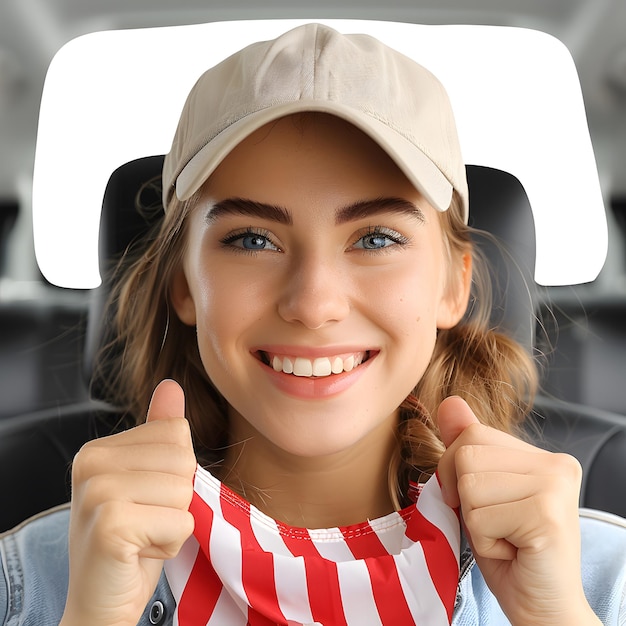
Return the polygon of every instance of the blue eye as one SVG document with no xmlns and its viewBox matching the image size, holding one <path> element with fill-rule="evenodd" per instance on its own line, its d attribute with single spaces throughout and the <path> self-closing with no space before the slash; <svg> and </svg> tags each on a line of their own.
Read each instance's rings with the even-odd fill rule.
<svg viewBox="0 0 626 626">
<path fill-rule="evenodd" d="M 279 249 L 270 239 L 268 234 L 248 230 L 246 231 L 232 234 L 221 241 L 224 245 L 252 252 L 267 250 L 278 251 Z"/>
<path fill-rule="evenodd" d="M 244 236 L 240 238 L 241 246 L 246 249 L 253 250 L 261 250 L 265 249 L 269 242 L 267 238 L 261 235 L 254 234 L 250 235 Z"/>
<path fill-rule="evenodd" d="M 390 238 L 385 235 L 379 234 L 366 235 L 368 236 L 363 237 L 357 242 L 356 247 L 361 247 L 365 249 L 378 249 L 386 247 L 395 243 Z"/>
<path fill-rule="evenodd" d="M 406 243 L 406 238 L 394 231 L 389 232 L 385 229 L 376 228 L 361 237 L 353 244 L 355 248 L 366 250 L 380 250 L 395 245 Z"/>
</svg>

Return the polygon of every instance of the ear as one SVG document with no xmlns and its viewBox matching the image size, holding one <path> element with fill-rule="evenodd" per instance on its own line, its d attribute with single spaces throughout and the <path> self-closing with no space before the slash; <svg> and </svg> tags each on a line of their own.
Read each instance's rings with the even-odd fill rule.
<svg viewBox="0 0 626 626">
<path fill-rule="evenodd" d="M 170 301 L 177 315 L 181 322 L 192 327 L 196 325 L 196 312 L 195 303 L 183 268 L 181 268 L 175 273 L 170 286 Z"/>
<path fill-rule="evenodd" d="M 461 320 L 467 309 L 471 289 L 472 279 L 472 254 L 468 252 L 463 254 L 461 266 L 457 272 L 450 272 L 448 283 L 445 288 L 444 294 L 440 303 L 437 320 L 437 327 L 440 329 L 448 329 L 453 327 Z"/>
</svg>

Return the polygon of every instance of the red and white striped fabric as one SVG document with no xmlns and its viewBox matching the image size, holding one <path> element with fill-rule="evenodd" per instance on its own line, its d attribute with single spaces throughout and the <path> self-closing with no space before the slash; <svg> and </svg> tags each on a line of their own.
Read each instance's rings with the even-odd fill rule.
<svg viewBox="0 0 626 626">
<path fill-rule="evenodd" d="M 259 626 L 280 625 L 367 626 L 442 625 L 451 623 L 459 572 L 460 527 L 457 513 L 444 504 L 436 475 L 424 485 L 415 504 L 384 517 L 349 527 L 313 530 L 290 527 L 267 516 L 232 491 L 201 467 L 196 472 L 194 497 L 190 508 L 196 523 L 195 531 L 176 558 L 166 563 L 165 572 L 177 603 L 174 623 L 183 626 Z"/>
</svg>

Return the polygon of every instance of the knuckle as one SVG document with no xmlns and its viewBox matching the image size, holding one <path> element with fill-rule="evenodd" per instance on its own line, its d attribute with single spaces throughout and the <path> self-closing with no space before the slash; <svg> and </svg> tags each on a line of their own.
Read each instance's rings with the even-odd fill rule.
<svg viewBox="0 0 626 626">
<path fill-rule="evenodd" d="M 103 474 L 98 474 L 91 476 L 82 482 L 80 492 L 80 500 L 83 509 L 87 511 L 94 511 L 104 504 L 111 501 L 117 490 L 116 486 L 109 475 Z"/>
<path fill-rule="evenodd" d="M 463 519 L 466 527 L 473 539 L 482 537 L 481 531 L 483 525 L 483 515 L 480 509 L 469 508 L 469 510 L 463 509 Z"/>
<path fill-rule="evenodd" d="M 182 446 L 186 446 L 190 441 L 190 429 L 188 421 L 184 418 L 170 418 L 172 419 L 165 420 L 161 422 L 167 430 L 169 435 L 168 440 Z"/>
<path fill-rule="evenodd" d="M 562 473 L 570 478 L 577 480 L 582 477 L 582 467 L 579 461 L 573 455 L 562 453 L 556 453 L 555 456 L 558 468 Z"/>
<path fill-rule="evenodd" d="M 550 458 L 551 466 L 551 472 L 550 472 L 554 490 L 558 493 L 562 493 L 573 489 L 577 491 L 580 487 L 582 480 L 583 471 L 580 462 L 574 457 L 565 453 L 553 453 Z"/>
<path fill-rule="evenodd" d="M 536 521 L 536 531 L 527 539 L 529 547 L 533 547 L 538 550 L 542 548 L 547 540 L 555 535 L 562 529 L 564 517 L 562 508 L 556 504 L 553 498 L 545 497 L 538 497 L 533 499 L 534 511 L 532 518 Z"/>
<path fill-rule="evenodd" d="M 192 448 L 168 444 L 167 449 L 168 465 L 172 473 L 176 475 L 184 478 L 189 481 L 193 480 L 197 467 L 197 460 L 194 452 Z"/>
<path fill-rule="evenodd" d="M 187 511 L 191 503 L 193 497 L 194 491 L 193 484 L 187 483 L 181 487 L 180 492 L 180 509 Z"/>
<path fill-rule="evenodd" d="M 481 536 L 477 536 L 472 538 L 472 549 L 475 556 L 484 557 L 489 557 L 489 548 L 493 542 Z"/>
<path fill-rule="evenodd" d="M 98 521 L 96 527 L 107 532 L 119 525 L 121 520 L 126 518 L 124 511 L 125 506 L 123 502 L 118 500 L 107 500 L 98 504 Z"/>
<path fill-rule="evenodd" d="M 194 477 L 198 464 L 194 451 L 190 449 L 184 454 L 184 458 L 181 462 L 182 471 L 185 476 L 191 479 Z"/>
<path fill-rule="evenodd" d="M 471 444 L 460 445 L 455 454 L 455 463 L 458 471 L 463 472 L 468 472 L 470 468 L 474 465 L 479 453 L 479 446 Z"/>
<path fill-rule="evenodd" d="M 194 490 L 193 483 L 184 477 L 170 476 L 167 487 L 167 498 L 164 502 L 171 508 L 183 511 L 187 511 L 193 497 Z"/>
<path fill-rule="evenodd" d="M 84 444 L 74 456 L 72 464 L 72 482 L 76 484 L 84 482 L 94 475 L 98 473 L 102 462 L 103 457 L 102 448 L 97 440 L 93 440 Z"/>
<path fill-rule="evenodd" d="M 98 545 L 103 545 L 110 546 L 111 542 L 116 543 L 116 539 L 123 540 L 129 529 L 128 523 L 127 506 L 124 502 L 114 500 L 100 503 L 94 512 L 90 526 L 92 536 Z"/>
<path fill-rule="evenodd" d="M 461 497 L 465 499 L 467 496 L 472 494 L 479 486 L 479 477 L 474 473 L 463 473 L 458 479 L 457 484 L 457 488 Z"/>
<path fill-rule="evenodd" d="M 174 558 L 177 556 L 186 540 L 192 535 L 195 525 L 194 519 L 191 513 L 186 511 L 181 513 L 176 523 L 177 531 L 177 537 L 172 541 L 162 546 L 161 547 L 165 558 L 169 559 Z"/>
</svg>

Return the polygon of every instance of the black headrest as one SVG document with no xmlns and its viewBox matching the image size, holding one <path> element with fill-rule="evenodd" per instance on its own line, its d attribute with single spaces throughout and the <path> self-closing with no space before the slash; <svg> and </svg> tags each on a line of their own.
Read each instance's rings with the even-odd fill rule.
<svg viewBox="0 0 626 626">
<path fill-rule="evenodd" d="M 490 236 L 476 238 L 476 242 L 487 259 L 493 285 L 493 302 L 491 323 L 494 328 L 500 328 L 523 345 L 531 352 L 535 342 L 537 285 L 534 279 L 536 251 L 535 225 L 529 200 L 523 186 L 515 176 L 503 171 L 481 166 L 467 166 L 467 172 L 470 195 L 470 225 L 485 232 Z"/>
<path fill-rule="evenodd" d="M 102 345 L 111 338 L 106 336 L 108 327 L 105 317 L 106 306 L 111 292 L 111 283 L 114 271 L 120 258 L 137 242 L 144 238 L 162 218 L 161 185 L 161 178 L 164 156 L 160 155 L 137 159 L 120 166 L 110 177 L 104 195 L 100 219 L 99 240 L 99 266 L 102 284 L 92 292 L 88 317 L 84 359 L 84 375 L 88 384 L 93 383 L 92 379 L 98 353 Z M 97 386 L 92 386 L 91 392 L 94 399 L 103 399 Z"/>
<path fill-rule="evenodd" d="M 534 282 L 535 244 L 534 224 L 528 199 L 520 182 L 513 176 L 499 170 L 477 166 L 467 166 L 470 195 L 470 225 L 491 233 L 502 245 L 481 237 L 478 243 L 488 258 L 494 284 L 494 300 L 492 324 L 506 331 L 531 350 L 534 337 Z M 88 324 L 85 359 L 85 375 L 90 382 L 97 353 L 102 343 L 106 325 L 103 315 L 110 288 L 111 269 L 120 257 L 133 243 L 144 236 L 162 216 L 162 210 L 145 211 L 142 207 L 160 205 L 160 177 L 164 156 L 153 156 L 132 161 L 118 168 L 111 176 L 104 195 L 100 224 L 99 247 L 100 271 L 104 281 L 93 293 Z M 91 392 L 99 400 L 97 388 Z"/>
</svg>

